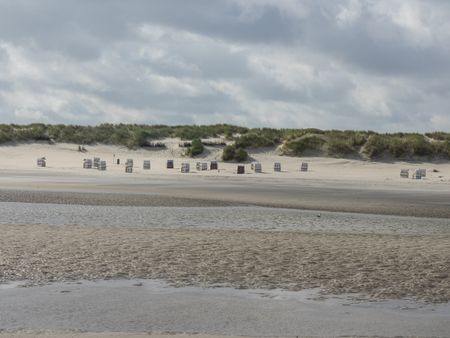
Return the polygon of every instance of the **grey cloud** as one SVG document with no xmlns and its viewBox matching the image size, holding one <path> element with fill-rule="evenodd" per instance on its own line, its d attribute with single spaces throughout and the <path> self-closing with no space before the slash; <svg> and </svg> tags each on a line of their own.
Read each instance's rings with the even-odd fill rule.
<svg viewBox="0 0 450 338">
<path fill-rule="evenodd" d="M 44 0 L 38 1 L 16 0 L 0 0 L 0 102 L 1 122 L 36 122 L 97 124 L 105 121 L 178 124 L 185 123 L 243 123 L 253 126 L 349 128 L 384 130 L 431 130 L 450 127 L 448 93 L 450 89 L 449 73 L 450 3 L 437 0 L 428 1 L 318 0 L 224 0 L 220 1 L 200 0 L 133 1 L 111 0 Z"/>
</svg>

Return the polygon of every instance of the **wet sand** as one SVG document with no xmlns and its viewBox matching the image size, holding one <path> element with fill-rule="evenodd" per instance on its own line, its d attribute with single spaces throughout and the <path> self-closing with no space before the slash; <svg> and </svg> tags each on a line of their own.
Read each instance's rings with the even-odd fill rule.
<svg viewBox="0 0 450 338">
<path fill-rule="evenodd" d="M 12 333 L 0 333 L 0 337 L 13 338 L 28 338 L 32 337 L 53 338 L 102 338 L 109 337 L 132 338 L 140 338 L 144 337 L 151 338 L 224 338 L 226 337 L 231 338 L 231 336 L 217 336 L 201 334 L 195 334 L 191 335 L 183 334 L 167 334 L 127 333 L 108 332 L 102 333 L 76 333 L 52 332 L 42 331 L 44 332 Z"/>
<path fill-rule="evenodd" d="M 0 202 L 13 202 L 54 204 L 77 205 L 106 206 L 141 206 L 164 207 L 212 207 L 237 206 L 243 204 L 225 201 L 205 199 L 164 196 L 153 194 L 131 194 L 109 193 L 76 192 L 64 191 L 18 190 L 6 190 L 0 189 Z"/>
<path fill-rule="evenodd" d="M 45 283 L 51 281 L 112 279 L 123 278 L 161 279 L 169 281 L 176 286 L 224 286 L 243 288 L 300 290 L 320 287 L 328 294 L 360 293 L 373 298 L 411 298 L 432 302 L 450 302 L 450 235 L 406 235 L 306 233 L 286 231 L 281 232 L 237 230 L 159 230 L 72 226 L 55 227 L 38 225 L 0 225 L 0 281 L 28 281 L 33 284 Z"/>
<path fill-rule="evenodd" d="M 98 333 L 76 332 L 66 332 L 44 331 L 38 331 L 32 332 L 28 331 L 26 332 L 16 332 L 0 333 L 0 337 L 11 338 L 28 338 L 32 337 L 51 338 L 104 338 L 108 337 L 123 338 L 144 338 L 142 337 L 151 338 L 233 338 L 233 337 L 237 338 L 240 336 L 224 336 L 201 334 L 164 334 L 142 333 L 109 332 Z M 298 338 L 302 338 L 304 337 L 295 336 Z"/>
<path fill-rule="evenodd" d="M 408 184 L 390 183 L 374 183 L 340 182 L 329 180 L 274 179 L 259 179 L 255 177 L 216 177 L 155 175 L 148 177 L 124 177 L 114 178 L 98 176 L 84 176 L 40 173 L 31 175 L 2 172 L 0 176 L 0 201 L 76 204 L 108 205 L 161 206 L 203 206 L 238 205 L 247 204 L 274 207 L 332 211 L 427 217 L 450 218 L 450 190 L 447 185 L 412 186 Z"/>
<path fill-rule="evenodd" d="M 193 334 L 185 334 L 181 333 L 177 334 L 170 333 L 166 334 L 148 333 L 136 333 L 114 332 L 93 333 L 91 332 L 67 332 L 37 331 L 33 332 L 27 331 L 28 332 L 5 333 L 0 333 L 0 337 L 11 338 L 25 338 L 38 337 L 45 338 L 104 338 L 108 337 L 119 338 L 145 338 L 143 337 L 152 338 L 243 338 L 249 336 L 239 336 L 235 335 L 233 336 L 229 335 L 227 336 L 219 335 L 201 334 L 197 333 Z M 286 336 L 285 338 L 318 338 L 318 336 L 310 337 L 294 335 L 296 336 Z M 353 335 L 353 338 L 372 338 L 368 336 L 358 337 Z M 251 336 L 254 337 L 274 338 L 276 337 L 264 336 Z M 414 338 L 416 336 L 410 336 L 410 338 Z M 338 336 L 334 336 L 335 338 L 339 338 Z M 278 336 L 277 338 L 284 338 Z"/>
<path fill-rule="evenodd" d="M 114 332 L 95 333 L 79 332 L 67 332 L 37 331 L 33 332 L 27 331 L 28 332 L 4 333 L 0 333 L 0 337 L 11 338 L 28 338 L 32 337 L 51 338 L 105 338 L 109 337 L 122 338 L 188 338 L 239 338 L 239 336 L 225 336 L 202 334 L 166 334 L 144 333 L 136 333 Z M 307 338 L 309 337 L 304 337 L 294 336 L 298 338 Z"/>
</svg>

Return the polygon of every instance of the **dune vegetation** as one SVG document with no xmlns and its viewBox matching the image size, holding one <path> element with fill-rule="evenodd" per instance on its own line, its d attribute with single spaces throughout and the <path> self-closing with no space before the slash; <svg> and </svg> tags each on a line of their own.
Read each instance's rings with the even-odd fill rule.
<svg viewBox="0 0 450 338">
<path fill-rule="evenodd" d="M 322 156 L 373 159 L 395 159 L 412 160 L 416 159 L 439 160 L 450 160 L 450 133 L 442 132 L 435 132 L 422 134 L 416 133 L 379 133 L 371 131 L 333 130 L 323 130 L 311 128 L 295 129 L 248 128 L 224 124 L 208 125 L 190 125 L 178 126 L 156 125 L 122 124 L 104 124 L 92 126 L 32 124 L 28 125 L 2 124 L 0 128 L 0 144 L 8 144 L 43 141 L 51 143 L 62 142 L 84 145 L 93 144 L 107 144 L 125 146 L 131 149 L 142 147 L 151 147 L 155 141 L 167 138 L 178 138 L 182 140 L 193 141 L 192 146 L 188 151 L 190 156 L 199 155 L 203 150 L 202 143 L 204 139 L 221 137 L 226 139 L 229 144 L 224 150 L 224 160 L 246 161 L 247 157 L 246 151 L 253 148 L 270 147 L 279 147 L 281 154 L 292 156 Z"/>
</svg>

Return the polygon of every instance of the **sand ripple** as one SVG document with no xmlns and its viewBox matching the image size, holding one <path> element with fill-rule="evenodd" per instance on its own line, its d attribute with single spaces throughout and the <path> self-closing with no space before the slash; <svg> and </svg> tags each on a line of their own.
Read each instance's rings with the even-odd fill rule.
<svg viewBox="0 0 450 338">
<path fill-rule="evenodd" d="M 327 234 L 226 230 L 171 230 L 70 227 L 0 225 L 0 281 L 27 280 L 37 283 L 52 281 L 87 279 L 138 278 L 164 279 L 178 285 L 230 286 L 240 288 L 281 288 L 291 290 L 320 287 L 330 293 L 361 293 L 378 298 L 402 298 L 407 297 L 436 302 L 450 302 L 450 235 Z"/>
</svg>

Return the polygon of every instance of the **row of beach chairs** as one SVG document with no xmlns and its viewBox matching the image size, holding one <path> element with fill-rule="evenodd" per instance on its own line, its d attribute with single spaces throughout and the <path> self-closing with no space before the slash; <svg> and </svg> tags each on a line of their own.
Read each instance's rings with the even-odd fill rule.
<svg viewBox="0 0 450 338">
<path fill-rule="evenodd" d="M 259 162 L 252 162 L 250 165 L 251 170 L 252 170 L 256 173 L 261 173 L 262 171 L 262 164 Z M 303 172 L 307 172 L 309 166 L 307 162 L 303 162 L 300 167 L 299 171 Z M 279 162 L 275 162 L 273 168 L 274 172 L 281 172 L 281 163 Z M 244 174 L 245 172 L 245 165 L 238 165 L 237 170 L 237 174 Z"/>
<path fill-rule="evenodd" d="M 83 159 L 83 169 L 96 169 L 102 171 L 106 171 L 107 167 L 106 161 L 102 160 L 98 157 L 94 157 L 93 159 Z M 425 178 L 427 174 L 426 169 L 400 169 L 400 177 L 405 178 L 420 179 Z M 262 173 L 262 167 L 261 163 L 255 161 L 250 164 L 250 168 L 256 173 Z M 134 163 L 133 159 L 127 159 L 125 163 L 125 172 L 129 173 L 133 172 Z M 208 162 L 196 162 L 196 171 L 204 171 L 208 170 Z M 47 163 L 45 156 L 37 159 L 37 167 L 46 167 Z M 181 168 L 181 173 L 190 173 L 190 163 L 182 163 Z M 143 160 L 143 170 L 151 170 L 151 160 Z M 211 161 L 209 164 L 209 170 L 218 170 L 218 161 Z M 236 174 L 245 174 L 245 165 L 238 164 Z M 307 162 L 303 162 L 300 167 L 299 171 L 303 172 L 307 172 L 309 167 Z M 281 162 L 275 162 L 273 168 L 274 172 L 281 172 Z M 166 165 L 166 169 L 174 169 L 174 160 L 167 160 Z M 117 158 L 117 164 L 120 164 L 120 160 Z"/>
<path fill-rule="evenodd" d="M 208 163 L 206 162 L 197 162 L 196 165 L 196 170 L 199 171 L 204 171 L 208 170 Z M 190 171 L 190 164 L 188 163 L 182 163 L 181 168 L 181 172 L 184 173 L 189 173 Z M 216 161 L 211 161 L 209 164 L 209 170 L 218 170 L 218 162 Z"/>
<path fill-rule="evenodd" d="M 98 157 L 94 157 L 93 159 L 83 159 L 83 169 L 96 169 L 102 171 L 106 171 L 107 167 L 106 161 L 102 160 Z M 134 163 L 133 159 L 127 159 L 125 163 L 125 172 L 129 173 L 133 172 Z M 252 162 L 250 166 L 255 173 L 262 173 L 262 164 L 259 162 Z M 196 171 L 204 171 L 208 170 L 208 162 L 196 162 Z M 190 163 L 182 163 L 181 170 L 182 173 L 190 173 Z M 37 163 L 38 167 L 46 167 L 46 157 L 37 158 Z M 151 160 L 143 160 L 143 170 L 151 170 Z M 211 161 L 209 164 L 209 170 L 218 170 L 218 161 Z M 281 162 L 275 162 L 273 168 L 275 172 L 281 172 Z M 167 160 L 166 165 L 166 169 L 174 169 L 174 160 Z M 308 171 L 308 162 L 303 162 L 300 167 L 300 171 L 304 172 Z M 237 165 L 237 173 L 241 174 L 245 173 L 245 165 Z M 402 170 L 401 175 L 403 177 L 409 177 L 409 169 Z M 425 177 L 425 171 L 421 172 L 421 177 Z M 117 158 L 117 164 L 120 164 L 120 160 Z"/>
<path fill-rule="evenodd" d="M 106 161 L 101 161 L 100 158 L 96 158 L 92 159 L 84 159 L 83 164 L 83 168 L 87 169 L 91 169 L 106 170 Z M 125 163 L 125 173 L 133 173 L 134 163 L 133 159 L 127 159 Z M 203 171 L 208 170 L 208 162 L 197 162 L 196 167 L 197 171 Z M 143 160 L 143 170 L 151 170 L 151 160 Z M 218 161 L 211 161 L 209 165 L 209 170 L 218 170 Z M 182 163 L 182 167 L 181 170 L 183 173 L 190 172 L 190 167 L 189 163 Z M 174 169 L 174 160 L 167 160 L 166 165 L 166 169 Z M 120 164 L 120 160 L 117 158 L 117 164 Z"/>
</svg>

